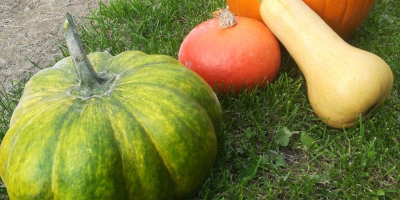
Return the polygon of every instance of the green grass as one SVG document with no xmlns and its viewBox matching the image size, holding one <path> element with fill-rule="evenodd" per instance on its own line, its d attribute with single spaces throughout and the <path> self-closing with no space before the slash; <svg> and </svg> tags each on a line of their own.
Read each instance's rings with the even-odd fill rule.
<svg viewBox="0 0 400 200">
<path fill-rule="evenodd" d="M 306 83 L 304 78 L 289 54 L 283 50 L 281 70 L 276 80 L 265 89 L 241 94 L 237 97 L 218 95 L 224 112 L 223 136 L 219 142 L 218 156 L 211 173 L 199 188 L 185 199 L 400 199 L 400 102 L 399 98 L 400 52 L 400 0 L 377 0 L 375 7 L 363 25 L 348 41 L 352 45 L 379 55 L 390 65 L 395 77 L 395 83 L 392 93 L 384 104 L 367 119 L 360 119 L 358 125 L 345 130 L 339 130 L 328 127 L 315 116 L 307 99 Z M 223 0 L 173 1 L 118 0 L 106 5 L 102 4 L 89 18 L 89 23 L 80 24 L 79 33 L 87 51 L 102 51 L 107 50 L 114 55 L 126 50 L 137 49 L 150 54 L 164 54 L 176 57 L 182 40 L 194 26 L 211 17 L 211 12 L 226 5 Z M 14 89 L 1 94 L 0 110 L 2 114 L 0 120 L 0 138 L 6 133 L 11 114 L 16 105 L 21 94 L 24 82 L 20 82 Z M 0 187 L 0 199 L 6 199 L 5 187 Z M 61 49 L 66 57 L 66 49 L 63 44 Z"/>
</svg>

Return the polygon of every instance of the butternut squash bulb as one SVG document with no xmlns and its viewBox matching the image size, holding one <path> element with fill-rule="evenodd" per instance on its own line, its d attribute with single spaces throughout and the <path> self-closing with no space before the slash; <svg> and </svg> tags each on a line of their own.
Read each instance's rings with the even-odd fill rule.
<svg viewBox="0 0 400 200">
<path fill-rule="evenodd" d="M 308 95 L 309 101 L 317 116 L 330 126 L 337 128 L 350 127 L 354 125 L 359 114 L 366 116 L 382 104 L 391 92 L 393 85 L 393 74 L 390 68 L 384 60 L 376 55 L 352 46 L 347 43 L 334 31 L 308 6 L 303 1 L 295 0 L 263 0 L 261 4 L 260 11 L 262 18 L 269 28 L 282 43 L 296 62 L 304 75 L 307 83 Z"/>
<path fill-rule="evenodd" d="M 375 0 L 303 0 L 306 4 L 318 14 L 329 26 L 343 38 L 346 39 L 357 30 L 357 29 L 365 20 L 372 9 L 374 4 Z M 243 16 L 253 18 L 262 21 L 262 19 L 259 10 L 261 0 L 227 0 L 227 4 L 230 10 L 235 14 L 239 16 Z"/>
</svg>

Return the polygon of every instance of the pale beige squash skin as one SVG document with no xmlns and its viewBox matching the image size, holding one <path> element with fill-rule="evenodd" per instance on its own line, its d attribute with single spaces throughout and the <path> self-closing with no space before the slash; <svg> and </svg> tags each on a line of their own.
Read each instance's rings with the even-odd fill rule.
<svg viewBox="0 0 400 200">
<path fill-rule="evenodd" d="M 265 23 L 286 48 L 294 59 L 303 73 L 307 83 L 309 101 L 317 116 L 330 126 L 337 128 L 345 128 L 353 126 L 357 120 L 357 116 L 361 113 L 365 117 L 372 111 L 379 107 L 389 95 L 393 86 L 393 74 L 390 68 L 383 59 L 369 52 L 354 47 L 348 44 L 342 39 L 313 11 L 302 1 L 295 0 L 263 0 L 261 4 L 260 11 L 262 17 Z"/>
</svg>

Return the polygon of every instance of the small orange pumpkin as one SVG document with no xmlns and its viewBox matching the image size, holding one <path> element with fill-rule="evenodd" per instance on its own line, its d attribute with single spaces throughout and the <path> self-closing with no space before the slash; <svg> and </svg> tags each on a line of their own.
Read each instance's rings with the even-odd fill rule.
<svg viewBox="0 0 400 200">
<path fill-rule="evenodd" d="M 357 30 L 357 29 L 365 20 L 372 9 L 375 2 L 375 0 L 303 0 L 306 4 L 318 14 L 330 27 L 344 39 L 346 39 Z M 229 8 L 235 15 L 248 17 L 256 19 L 262 22 L 259 9 L 260 5 L 260 0 L 227 0 L 227 4 Z"/>
<path fill-rule="evenodd" d="M 226 9 L 212 13 L 215 18 L 206 21 L 200 24 L 190 31 L 182 43 L 179 51 L 178 60 L 185 66 L 199 74 L 214 90 L 220 92 L 233 91 L 237 94 L 242 90 L 250 90 L 257 86 L 259 88 L 263 88 L 268 82 L 272 82 L 278 73 L 281 60 L 281 54 L 279 44 L 276 38 L 266 25 L 254 19 L 243 17 L 236 17 Z"/>
</svg>

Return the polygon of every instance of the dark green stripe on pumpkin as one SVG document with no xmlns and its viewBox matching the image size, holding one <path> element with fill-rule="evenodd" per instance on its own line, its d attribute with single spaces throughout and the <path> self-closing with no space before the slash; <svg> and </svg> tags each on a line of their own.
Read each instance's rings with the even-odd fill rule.
<svg viewBox="0 0 400 200">
<path fill-rule="evenodd" d="M 53 162 L 55 151 L 55 146 L 57 143 L 61 127 L 64 122 L 62 114 L 68 110 L 68 106 L 64 107 L 53 107 L 44 111 L 40 116 L 29 113 L 20 119 L 15 126 L 11 127 L 3 143 L 10 139 L 16 140 L 12 147 L 2 146 L 1 151 L 9 152 L 8 162 L 10 163 L 6 170 L 6 182 L 8 189 L 10 199 L 49 199 L 53 198 L 51 190 L 51 178 Z"/>
<path fill-rule="evenodd" d="M 109 114 L 111 123 L 113 127 L 116 140 L 118 142 L 121 156 L 123 160 L 123 164 L 124 178 L 126 182 L 126 189 L 129 199 L 147 199 L 151 200 L 166 199 L 165 194 L 171 194 L 168 196 L 172 196 L 174 191 L 173 184 L 170 180 L 169 173 L 151 139 L 141 123 L 136 119 L 135 115 L 131 113 L 132 109 L 128 108 L 125 102 L 127 100 L 122 101 L 112 98 L 103 110 Z"/>
<path fill-rule="evenodd" d="M 186 96 L 181 93 L 152 85 L 136 84 L 131 84 L 130 87 L 142 95 L 133 96 L 125 96 L 122 94 L 114 97 L 120 99 L 128 100 L 127 112 L 132 113 L 135 117 L 146 130 L 148 137 L 152 140 L 155 147 L 169 171 L 174 183 L 177 196 L 181 196 L 193 190 L 205 177 L 212 165 L 216 154 L 216 138 L 211 120 L 207 116 L 206 111 L 190 97 Z M 145 89 L 146 93 L 140 92 Z"/>
<path fill-rule="evenodd" d="M 69 107 L 71 112 L 65 116 L 66 121 L 63 125 L 60 140 L 58 144 L 56 158 L 55 156 L 53 182 L 55 190 L 53 191 L 56 198 L 61 199 L 81 199 L 83 196 L 86 199 L 127 199 L 127 195 L 125 191 L 125 182 L 123 177 L 122 162 L 118 149 L 118 145 L 114 137 L 114 132 L 109 119 L 108 113 L 104 113 L 101 107 L 105 102 L 100 98 L 92 98 L 84 101 L 76 99 L 73 106 Z"/>
<path fill-rule="evenodd" d="M 217 136 L 219 136 L 221 132 L 222 120 L 221 116 L 222 112 L 217 98 L 208 85 L 202 78 L 192 71 L 183 66 L 177 61 L 171 57 L 159 55 L 151 55 L 134 60 L 130 60 L 130 62 L 124 62 L 124 65 L 129 66 L 129 70 L 125 70 L 124 72 L 119 74 L 120 75 L 119 80 L 116 81 L 116 87 L 121 84 L 142 83 L 150 83 L 162 85 L 168 87 L 164 89 L 178 89 L 182 92 L 190 96 L 207 110 L 208 114 L 212 120 Z M 159 62 L 158 60 L 162 60 L 164 62 Z"/>
<path fill-rule="evenodd" d="M 8 167 L 8 173 L 13 174 L 13 178 L 7 181 L 8 185 L 21 187 L 12 189 L 18 193 L 9 196 L 17 195 L 17 199 L 49 199 L 58 197 L 64 199 L 79 199 L 83 196 L 87 199 L 99 199 L 103 198 L 110 199 L 126 199 L 125 193 L 124 180 L 120 170 L 117 170 L 121 164 L 119 157 L 119 153 L 115 152 L 116 144 L 113 140 L 113 132 L 108 121 L 106 124 L 108 116 L 92 114 L 99 109 L 85 101 L 81 104 L 74 104 L 74 106 L 56 107 L 47 113 L 43 113 L 46 117 L 42 116 L 25 127 L 19 136 L 19 142 L 26 145 L 18 145 L 13 149 L 11 157 L 19 160 L 13 160 L 14 165 Z M 32 133 L 32 130 L 36 130 L 38 134 Z M 35 193 L 35 189 L 42 192 Z M 28 156 L 32 154 L 41 156 Z M 92 116 L 97 116 L 94 120 Z M 30 196 L 24 196 L 26 194 Z"/>
<path fill-rule="evenodd" d="M 186 104 L 196 104 L 197 109 L 204 110 L 204 114 L 201 118 L 208 115 L 213 123 L 211 131 L 215 138 L 214 131 L 220 134 L 221 122 L 221 110 L 217 99 L 215 95 L 205 82 L 193 72 L 182 66 L 175 60 L 165 56 L 147 56 L 134 60 L 125 61 L 123 64 L 129 66 L 130 70 L 124 70 L 117 81 L 113 92 L 113 96 L 121 96 L 131 104 L 130 108 L 134 108 L 136 114 L 142 109 L 141 118 L 146 118 L 142 123 L 147 123 L 148 127 L 152 128 L 152 124 L 175 119 L 174 124 L 180 119 L 186 120 L 194 115 L 193 110 L 185 110 Z M 202 161 L 207 160 L 212 162 L 207 164 L 203 163 L 191 166 L 185 163 L 186 166 L 181 169 L 196 169 L 196 166 L 203 166 L 206 171 L 192 171 L 188 170 L 187 175 L 191 175 L 194 180 L 201 181 L 209 171 L 213 162 L 215 157 L 209 156 Z M 177 196 L 182 196 L 195 188 L 199 183 L 188 183 L 180 182 L 179 177 L 174 179 L 175 185 L 182 185 L 185 187 L 177 188 Z M 169 107 L 179 104 L 183 101 L 185 105 L 172 112 Z M 192 138 L 186 141 L 193 140 L 207 148 L 207 143 L 206 139 L 200 140 L 195 140 Z M 155 120 L 156 112 L 163 113 L 159 115 L 167 119 Z M 215 143 L 209 146 L 204 152 L 210 151 L 210 149 L 216 149 L 216 140 Z M 183 160 L 190 160 L 197 155 L 193 152 L 192 158 L 187 157 Z M 135 91 L 131 94 L 127 94 L 123 92 L 128 90 Z M 180 112 L 186 112 L 187 116 L 179 116 Z M 197 124 L 202 119 L 196 119 L 193 124 Z M 201 130 L 197 129 L 196 132 L 207 132 L 207 130 Z M 172 169 L 169 166 L 169 170 L 173 173 L 178 173 Z M 176 130 L 187 130 L 187 126 Z M 157 107 L 161 108 L 160 111 L 152 110 Z M 160 105 L 161 101 L 166 101 L 165 105 Z M 147 120 L 146 114 L 153 117 Z M 162 144 L 162 141 L 157 141 L 156 144 Z M 165 146 L 176 146 L 174 143 Z M 161 132 L 153 130 L 147 132 Z M 174 156 L 182 159 L 182 155 L 178 156 Z M 179 171 L 180 175 L 186 172 Z M 163 127 L 166 125 L 160 125 L 156 127 Z M 157 61 L 164 59 L 162 63 Z M 195 160 L 203 160 L 200 157 Z M 189 180 L 185 176 L 184 181 Z M 150 59 L 153 57 L 157 57 L 157 59 Z M 141 102 L 135 104 L 131 102 Z M 172 100 L 176 97 L 176 101 Z M 199 175 L 195 176 L 196 172 Z"/>
</svg>

